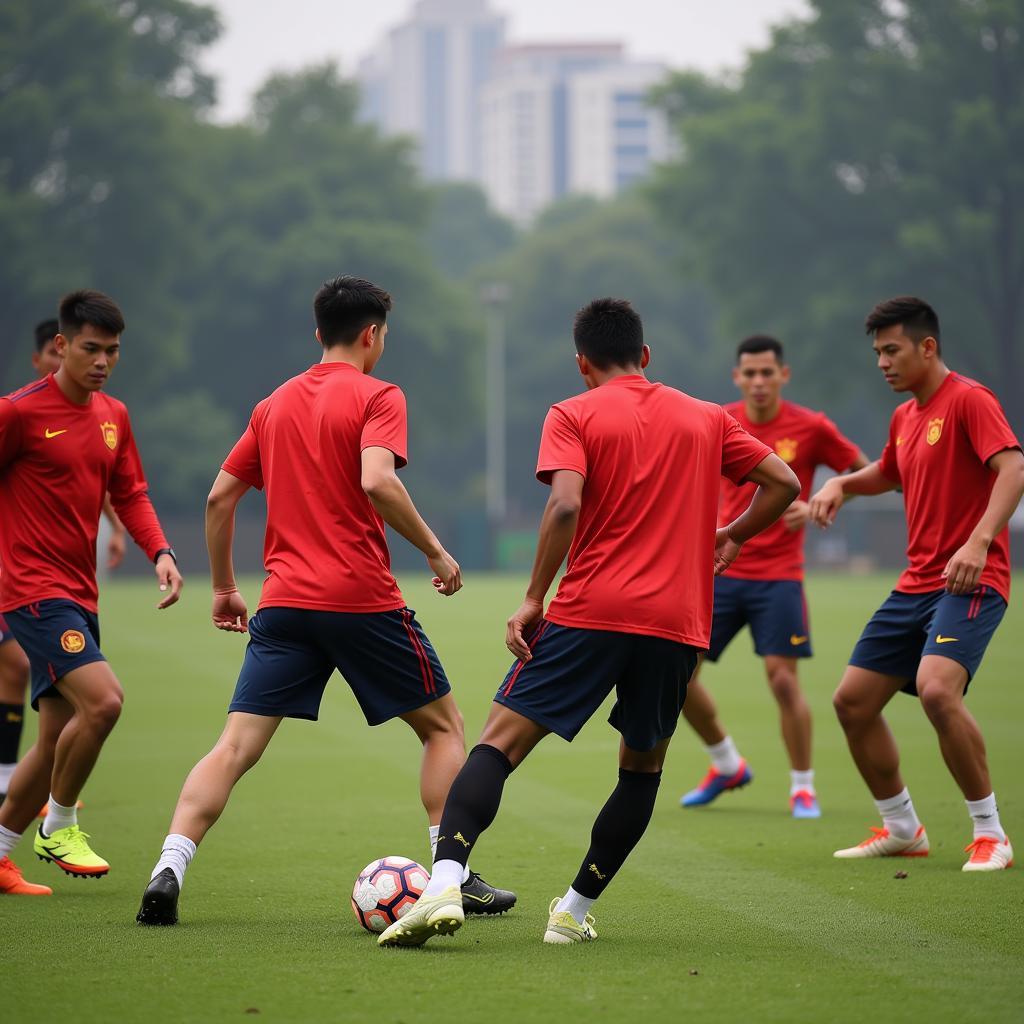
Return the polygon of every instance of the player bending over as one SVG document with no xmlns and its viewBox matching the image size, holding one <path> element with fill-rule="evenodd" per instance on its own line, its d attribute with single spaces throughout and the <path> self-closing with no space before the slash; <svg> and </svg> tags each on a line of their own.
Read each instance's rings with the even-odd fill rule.
<svg viewBox="0 0 1024 1024">
<path fill-rule="evenodd" d="M 37 743 L 19 761 L 0 812 L 0 893 L 46 889 L 26 884 L 8 856 L 49 793 L 48 812 L 33 841 L 36 854 L 74 876 L 99 877 L 110 871 L 108 863 L 92 851 L 77 823 L 76 801 L 122 708 L 123 689 L 101 652 L 97 614 L 96 539 L 101 506 L 108 491 L 123 523 L 140 548 L 153 560 L 163 596 L 159 609 L 178 601 L 182 580 L 152 505 L 125 406 L 101 392 L 119 359 L 124 320 L 114 301 L 97 291 L 78 291 L 61 300 L 56 345 L 62 361 L 57 372 L 0 400 L 0 609 L 31 665 L 31 706 L 40 713 Z"/>
<path fill-rule="evenodd" d="M 811 499 L 811 518 L 823 528 L 832 523 L 845 497 L 903 490 L 908 536 L 908 565 L 893 591 L 865 627 L 833 699 L 853 758 L 882 816 L 882 827 L 860 845 L 834 852 L 840 858 L 928 855 L 929 842 L 901 776 L 897 746 L 881 712 L 899 690 L 917 695 L 937 734 L 943 758 L 966 800 L 975 831 L 963 871 L 994 871 L 1012 865 L 1012 847 L 1001 825 L 988 768 L 983 737 L 963 698 L 1006 608 L 1011 583 L 1007 524 L 1024 493 L 1024 456 L 997 399 L 987 388 L 948 369 L 942 357 L 939 322 L 934 309 L 919 298 L 901 297 L 878 304 L 866 319 L 867 332 L 873 335 L 878 364 L 892 390 L 914 396 L 894 411 L 882 458 L 852 475 L 832 479 Z"/>
<path fill-rule="evenodd" d="M 395 471 L 406 464 L 406 403 L 400 388 L 370 376 L 384 350 L 390 295 L 367 281 L 345 276 L 325 283 L 314 299 L 316 335 L 323 347 L 322 361 L 285 383 L 255 407 L 249 426 L 226 460 L 208 499 L 206 529 L 212 570 L 214 626 L 223 630 L 249 633 L 250 638 L 223 734 L 212 751 L 194 767 L 186 780 L 136 920 L 145 925 L 174 925 L 184 873 L 200 842 L 222 813 L 234 785 L 260 758 L 284 717 L 316 720 L 325 685 L 335 668 L 347 680 L 370 726 L 399 717 L 413 728 L 424 747 L 420 785 L 433 848 L 445 797 L 465 758 L 462 720 L 438 657 L 404 600 L 392 573 L 384 529 L 385 522 L 426 555 L 438 593 L 449 597 L 463 586 L 459 567 L 420 516 Z M 265 582 L 259 607 L 251 622 L 233 576 L 232 543 L 236 505 L 251 486 L 266 490 Z M 493 888 L 467 869 L 458 879 L 461 903 L 469 913 L 498 914 L 513 907 L 516 894 Z"/>
<path fill-rule="evenodd" d="M 597 938 L 590 910 L 644 833 L 651 818 L 668 744 L 677 724 L 689 680 L 710 637 L 713 576 L 736 558 L 742 544 L 775 521 L 800 491 L 796 476 L 769 448 L 749 435 L 720 407 L 647 380 L 643 372 L 650 359 L 639 316 L 626 300 L 597 299 L 577 313 L 574 329 L 578 366 L 589 390 L 552 407 L 543 428 L 537 474 L 552 489 L 540 526 L 536 558 L 525 601 L 507 622 L 506 644 L 517 659 L 498 691 L 485 731 L 454 783 L 445 806 L 432 878 L 417 905 L 378 938 L 381 945 L 420 945 L 436 933 L 449 934 L 464 922 L 457 884 L 474 844 L 496 815 L 507 776 L 550 731 L 571 741 L 614 688 L 617 699 L 609 721 L 621 734 L 618 784 L 594 823 L 590 847 L 567 894 L 552 901 L 543 941 L 568 944 Z M 758 484 L 749 508 L 730 524 L 715 531 L 720 476 Z M 568 552 L 568 568 L 545 615 L 544 597 Z"/>
<path fill-rule="evenodd" d="M 798 683 L 797 659 L 811 657 L 812 647 L 803 582 L 804 529 L 814 472 L 820 464 L 841 472 L 868 464 L 862 452 L 824 415 L 782 399 L 782 389 L 791 377 L 779 340 L 759 334 L 740 342 L 732 378 L 742 395 L 742 401 L 724 406 L 745 430 L 772 448 L 794 471 L 801 484 L 800 499 L 791 504 L 781 519 L 746 545 L 742 553 L 714 583 L 714 613 L 707 661 L 716 662 L 742 627 L 749 626 L 757 655 L 763 659 L 768 683 L 779 706 L 782 736 L 790 762 L 790 809 L 795 819 L 820 817 L 811 758 L 811 712 Z M 752 772 L 718 719 L 716 704 L 695 673 L 688 690 L 682 716 L 703 741 L 713 764 L 701 783 L 681 798 L 683 808 L 709 804 L 725 791 L 741 788 L 753 779 Z M 723 478 L 718 522 L 728 524 L 749 504 L 754 485 L 737 486 Z"/>
</svg>

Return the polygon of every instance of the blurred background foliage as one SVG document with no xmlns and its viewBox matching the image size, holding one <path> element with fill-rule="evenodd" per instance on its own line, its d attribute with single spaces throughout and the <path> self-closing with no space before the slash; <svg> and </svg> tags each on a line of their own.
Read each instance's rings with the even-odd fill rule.
<svg viewBox="0 0 1024 1024">
<path fill-rule="evenodd" d="M 402 385 L 409 395 L 411 460 L 406 479 L 426 515 L 450 531 L 483 514 L 484 319 L 479 290 L 494 280 L 510 286 L 506 311 L 510 518 L 529 525 L 545 495 L 531 476 L 540 426 L 548 404 L 578 390 L 571 340 L 572 313 L 596 294 L 621 294 L 636 302 L 654 352 L 650 376 L 714 401 L 733 397 L 728 373 L 736 340 L 758 330 L 779 334 L 795 370 L 790 397 L 827 411 L 872 454 L 880 447 L 894 400 L 878 377 L 860 324 L 875 301 L 899 293 L 921 293 L 940 310 L 950 365 L 993 385 L 1018 429 L 1024 429 L 1024 0 L 818 0 L 807 20 L 777 27 L 770 45 L 730 78 L 714 79 L 680 71 L 657 90 L 678 134 L 678 157 L 636 191 L 610 202 L 570 198 L 520 232 L 493 212 L 473 185 L 427 185 L 414 170 L 408 145 L 357 122 L 355 88 L 328 65 L 268 79 L 242 124 L 218 125 L 209 116 L 217 84 L 201 71 L 202 52 L 220 32 L 215 10 L 182 0 L 4 0 L 0 14 L 0 296 L 5 314 L 0 381 L 9 390 L 28 379 L 32 326 L 70 289 L 90 285 L 110 292 L 124 307 L 129 328 L 112 391 L 130 404 L 157 505 L 164 514 L 199 518 L 210 480 L 257 400 L 318 358 L 310 298 L 323 279 L 347 271 L 371 278 L 391 290 L 396 302 L 381 375 Z"/>
</svg>

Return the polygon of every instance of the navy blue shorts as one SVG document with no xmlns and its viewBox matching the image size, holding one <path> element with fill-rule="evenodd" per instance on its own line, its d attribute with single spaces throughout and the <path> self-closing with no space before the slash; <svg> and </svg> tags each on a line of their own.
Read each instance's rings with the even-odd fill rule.
<svg viewBox="0 0 1024 1024">
<path fill-rule="evenodd" d="M 2 614 L 0 614 L 0 645 L 15 638 L 6 620 Z"/>
<path fill-rule="evenodd" d="M 571 741 L 614 688 L 617 699 L 609 717 L 610 724 L 620 732 L 627 747 L 639 751 L 650 750 L 674 733 L 685 698 L 688 682 L 695 671 L 701 651 L 688 645 L 652 636 L 563 626 L 543 620 L 529 642 L 534 657 L 528 662 L 517 661 L 510 669 L 494 700 Z"/>
<path fill-rule="evenodd" d="M 352 690 L 369 725 L 377 725 L 429 703 L 450 692 L 450 686 L 433 647 L 409 609 L 369 613 L 347 613 L 283 607 L 262 608 L 249 620 L 249 642 L 229 710 L 267 716 L 317 720 L 324 689 L 333 671 L 337 668 Z"/>
<path fill-rule="evenodd" d="M 980 665 L 987 646 L 1004 615 L 1007 605 L 1001 595 L 988 586 L 982 586 L 970 595 L 952 595 L 943 590 L 920 594 L 912 594 L 893 591 L 867 624 L 850 657 L 849 665 L 908 680 L 903 691 L 916 696 L 916 677 L 921 658 L 926 655 L 939 655 L 956 661 L 966 669 L 969 683 Z"/>
<path fill-rule="evenodd" d="M 38 699 L 61 697 L 55 683 L 74 669 L 105 659 L 100 649 L 100 634 L 98 616 L 68 599 L 47 599 L 5 613 L 8 625 L 29 659 L 31 670 L 31 706 L 38 712 Z"/>
<path fill-rule="evenodd" d="M 712 632 L 706 660 L 714 663 L 743 626 L 749 625 L 754 642 L 755 653 L 761 657 L 772 655 L 795 658 L 806 658 L 812 655 L 809 622 L 803 584 L 792 580 L 750 580 L 721 576 L 715 578 Z"/>
</svg>

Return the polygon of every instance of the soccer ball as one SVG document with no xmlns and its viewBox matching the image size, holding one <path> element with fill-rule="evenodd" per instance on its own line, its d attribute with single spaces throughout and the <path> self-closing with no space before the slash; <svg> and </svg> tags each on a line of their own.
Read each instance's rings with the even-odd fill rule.
<svg viewBox="0 0 1024 1024">
<path fill-rule="evenodd" d="M 360 925 L 370 932 L 379 933 L 402 917 L 414 904 L 425 888 L 430 876 L 428 871 L 418 863 L 403 857 L 391 856 L 371 862 L 358 876 L 353 887 L 351 902 L 353 912 Z"/>
</svg>

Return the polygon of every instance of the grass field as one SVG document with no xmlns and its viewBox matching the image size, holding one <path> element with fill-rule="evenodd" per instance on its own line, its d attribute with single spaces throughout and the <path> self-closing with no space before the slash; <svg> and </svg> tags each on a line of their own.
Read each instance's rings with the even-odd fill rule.
<svg viewBox="0 0 1024 1024">
<path fill-rule="evenodd" d="M 831 713 L 830 694 L 860 627 L 887 591 L 890 578 L 816 577 L 809 584 L 816 655 L 803 678 L 816 715 L 816 764 L 824 818 L 796 823 L 787 814 L 788 777 L 772 702 L 744 636 L 706 676 L 757 778 L 752 786 L 706 810 L 681 811 L 677 797 L 705 772 L 705 757 L 689 731 L 680 730 L 668 763 L 652 828 L 595 911 L 601 940 L 587 947 L 546 947 L 539 942 L 550 898 L 564 891 L 579 864 L 595 812 L 614 784 L 616 737 L 599 715 L 571 746 L 550 737 L 511 779 L 498 820 L 480 844 L 473 864 L 486 878 L 519 891 L 519 904 L 504 920 L 471 920 L 458 935 L 417 950 L 380 951 L 353 920 L 347 897 L 356 872 L 375 857 L 400 853 L 429 863 L 426 829 L 417 795 L 418 743 L 401 722 L 369 730 L 344 684 L 331 683 L 319 723 L 285 722 L 264 761 L 239 785 L 225 815 L 196 856 L 183 892 L 179 928 L 142 930 L 133 918 L 184 774 L 218 736 L 245 641 L 208 627 L 205 582 L 194 578 L 181 606 L 157 615 L 155 587 L 131 582 L 107 586 L 103 604 L 104 647 L 128 694 L 125 712 L 87 788 L 82 823 L 114 868 L 103 881 L 72 880 L 36 860 L 26 842 L 14 854 L 29 878 L 54 885 L 52 899 L 3 899 L 0 910 L 3 987 L 0 1018 L 12 1024 L 68 1015 L 79 1024 L 120 1021 L 342 1021 L 430 1022 L 568 1019 L 672 1021 L 1021 1021 L 1024 870 L 972 876 L 959 873 L 970 828 L 960 795 L 943 767 L 931 730 L 915 701 L 897 697 L 890 718 L 901 744 L 906 777 L 934 846 L 927 861 L 838 862 L 830 851 L 860 840 L 877 820 Z M 504 618 L 518 601 L 520 580 L 470 577 L 464 592 L 448 602 L 431 594 L 425 578 L 406 580 L 406 594 L 436 646 L 456 689 L 472 745 L 509 659 L 502 642 Z M 1024 843 L 1023 756 L 1019 737 L 1024 708 L 1019 651 L 1024 612 L 1011 606 L 969 698 L 985 732 L 1004 823 Z"/>
</svg>

